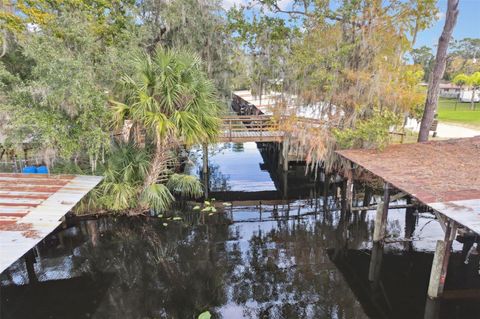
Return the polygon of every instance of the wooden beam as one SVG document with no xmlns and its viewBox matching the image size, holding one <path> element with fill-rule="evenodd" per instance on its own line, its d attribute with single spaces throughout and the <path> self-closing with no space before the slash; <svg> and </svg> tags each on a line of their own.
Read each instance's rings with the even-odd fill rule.
<svg viewBox="0 0 480 319">
<path fill-rule="evenodd" d="M 376 210 L 378 209 L 378 205 L 374 205 L 370 206 L 353 207 L 352 210 L 353 211 L 357 211 L 372 210 Z M 409 208 L 417 206 L 418 205 L 412 204 L 405 204 L 403 205 L 392 205 L 387 208 L 392 209 L 396 209 Z"/>
</svg>

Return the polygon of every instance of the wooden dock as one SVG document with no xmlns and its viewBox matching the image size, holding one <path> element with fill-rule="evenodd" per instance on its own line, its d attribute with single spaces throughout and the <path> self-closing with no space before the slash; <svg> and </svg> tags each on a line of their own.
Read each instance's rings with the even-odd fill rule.
<svg viewBox="0 0 480 319">
<path fill-rule="evenodd" d="M 400 190 L 406 195 L 413 197 L 433 210 L 445 234 L 443 240 L 438 240 L 432 267 L 428 295 L 432 298 L 442 297 L 452 244 L 456 237 L 459 229 L 480 236 L 480 168 L 477 162 L 480 151 L 480 136 L 471 138 L 446 140 L 412 144 L 392 145 L 383 150 L 348 150 L 336 151 L 339 155 L 352 162 L 353 166 L 361 167 L 384 180 L 384 192 L 383 201 L 378 207 L 374 231 L 374 249 L 372 253 L 371 270 L 371 281 L 375 280 L 378 269 L 377 261 L 381 259 L 381 252 L 385 239 L 385 228 L 388 211 L 388 204 L 391 199 L 390 194 L 392 189 Z M 352 181 L 347 181 L 347 185 L 352 185 Z"/>
<path fill-rule="evenodd" d="M 28 252 L 60 225 L 62 217 L 69 211 L 93 188 L 101 181 L 101 177 L 91 176 L 57 175 L 25 174 L 0 174 L 0 273 Z"/>
</svg>

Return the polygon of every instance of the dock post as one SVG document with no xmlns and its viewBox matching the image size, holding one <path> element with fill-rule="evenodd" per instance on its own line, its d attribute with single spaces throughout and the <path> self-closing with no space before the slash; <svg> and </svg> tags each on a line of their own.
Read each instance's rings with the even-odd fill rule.
<svg viewBox="0 0 480 319">
<path fill-rule="evenodd" d="M 424 319 L 438 319 L 440 316 L 440 300 L 427 298 L 426 301 L 424 316 Z"/>
<path fill-rule="evenodd" d="M 31 249 L 25 254 L 24 258 L 28 276 L 29 282 L 29 284 L 34 284 L 38 283 L 38 278 L 35 272 L 35 269 L 34 265 L 36 261 L 35 255 L 33 249 Z"/>
<path fill-rule="evenodd" d="M 350 175 L 347 177 L 346 184 L 346 190 L 345 194 L 346 198 L 346 210 L 347 212 L 351 212 L 352 211 L 353 203 L 353 189 L 354 185 L 353 183 L 353 179 L 352 175 Z"/>
<path fill-rule="evenodd" d="M 288 156 L 289 152 L 289 144 L 288 139 L 286 136 L 285 138 L 282 145 L 282 170 L 285 172 L 287 172 L 289 168 Z"/>
<path fill-rule="evenodd" d="M 374 228 L 373 243 L 368 276 L 369 280 L 375 284 L 379 283 L 380 275 L 380 271 L 383 258 L 383 254 L 384 242 L 388 212 L 389 205 L 390 199 L 390 187 L 389 183 L 385 182 L 384 185 L 384 191 L 383 200 L 379 203 L 377 208 Z"/>
<path fill-rule="evenodd" d="M 449 220 L 446 225 L 445 234 L 444 240 L 437 241 L 437 243 L 434 258 L 432 264 L 428 289 L 428 297 L 434 299 L 440 297 L 443 293 L 451 250 L 452 244 L 456 234 L 456 226 L 453 221 Z"/>
<path fill-rule="evenodd" d="M 383 243 L 381 242 L 374 242 L 372 248 L 371 256 L 370 261 L 368 277 L 369 281 L 374 283 L 375 285 L 379 283 L 380 277 L 381 272 L 380 272 L 383 259 Z"/>
<path fill-rule="evenodd" d="M 208 144 L 204 143 L 203 145 L 202 143 L 203 160 L 203 164 L 202 171 L 204 186 L 205 189 L 204 194 L 205 198 L 207 199 L 209 195 L 209 187 L 208 178 L 209 180 L 208 171 Z"/>
<path fill-rule="evenodd" d="M 405 248 L 408 252 L 413 250 L 413 243 L 411 240 L 413 236 L 415 229 L 417 218 L 415 214 L 415 207 L 408 207 L 406 208 L 405 219 L 405 239 L 409 239 L 409 241 L 405 241 Z M 407 197 L 407 205 L 411 205 L 412 201 L 411 197 Z"/>
<path fill-rule="evenodd" d="M 385 236 L 387 218 L 390 199 L 390 187 L 389 183 L 385 182 L 384 185 L 384 193 L 382 202 L 379 203 L 377 209 L 375 221 L 373 240 L 374 242 L 378 242 L 383 240 Z"/>
</svg>

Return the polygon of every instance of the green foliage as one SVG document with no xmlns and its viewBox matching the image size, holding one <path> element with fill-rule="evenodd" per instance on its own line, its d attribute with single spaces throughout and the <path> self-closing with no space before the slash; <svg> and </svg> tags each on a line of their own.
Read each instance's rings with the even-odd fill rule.
<svg viewBox="0 0 480 319">
<path fill-rule="evenodd" d="M 143 26 L 141 33 L 144 38 L 145 46 L 151 51 L 160 45 L 166 48 L 175 48 L 192 52 L 198 55 L 204 61 L 202 68 L 213 82 L 218 91 L 224 95 L 228 95 L 231 88 L 230 83 L 232 75 L 232 63 L 234 59 L 232 49 L 232 42 L 226 29 L 226 21 L 222 12 L 221 2 L 216 0 L 183 0 L 181 1 L 140 1 L 139 6 Z"/>
<path fill-rule="evenodd" d="M 118 63 L 123 63 L 117 55 L 124 50 L 125 42 L 117 43 L 115 48 L 98 41 L 98 36 L 90 32 L 92 23 L 82 11 L 75 12 L 67 11 L 42 26 L 42 32 L 31 32 L 22 37 L 17 50 L 6 55 L 5 60 L 11 72 L 19 72 L 8 78 L 2 77 L 4 101 L 0 107 L 0 111 L 10 115 L 6 126 L 2 128 L 11 143 L 20 144 L 27 140 L 34 146 L 37 152 L 48 152 L 48 156 L 59 157 L 66 160 L 85 156 L 96 166 L 99 156 L 110 148 L 109 126 L 110 116 L 107 106 L 108 94 L 124 68 Z M 56 30 L 62 30 L 61 35 Z"/>
<path fill-rule="evenodd" d="M 469 85 L 470 81 L 470 77 L 468 75 L 464 74 L 457 74 L 459 75 L 455 76 L 452 82 L 455 84 L 460 86 Z"/>
<path fill-rule="evenodd" d="M 232 8 L 227 14 L 231 36 L 236 41 L 238 46 L 243 47 L 247 53 L 246 57 L 239 56 L 240 61 L 245 62 L 235 70 L 239 87 L 245 86 L 245 73 L 241 71 L 248 65 L 250 66 L 248 73 L 250 82 L 249 87 L 254 93 L 259 95 L 273 89 L 277 89 L 283 76 L 287 71 L 286 61 L 290 52 L 289 48 L 294 40 L 299 34 L 299 28 L 294 24 L 290 24 L 283 19 L 249 11 L 244 7 Z M 249 17 L 253 14 L 253 18 Z"/>
<path fill-rule="evenodd" d="M 138 206 L 139 198 L 139 193 L 144 179 L 148 171 L 150 163 L 150 157 L 146 151 L 138 148 L 131 144 L 116 145 L 109 156 L 104 168 L 103 179 L 99 186 L 92 191 L 79 209 L 81 211 L 96 211 L 100 210 L 113 211 L 121 211 L 133 209 Z M 144 194 L 143 200 L 159 200 L 154 195 L 155 190 L 153 189 Z"/>
<path fill-rule="evenodd" d="M 198 319 L 210 319 L 211 317 L 211 315 L 209 311 L 206 311 L 202 313 L 198 316 Z"/>
<path fill-rule="evenodd" d="M 197 1 L 73 0 L 3 1 L 0 17 L 2 51 L 0 55 L 0 129 L 2 136 L 7 136 L 6 144 L 19 147 L 27 141 L 36 153 L 54 161 L 53 172 L 89 173 L 104 174 L 104 180 L 83 203 L 83 210 L 142 211 L 151 208 L 160 211 L 168 209 L 176 197 L 198 197 L 202 192 L 201 183 L 193 177 L 175 174 L 163 185 L 156 184 L 159 175 L 168 176 L 167 164 L 178 145 L 214 140 L 218 132 L 221 109 L 216 86 L 224 93 L 228 92 L 232 51 L 220 5 L 217 0 Z M 130 145 L 112 146 L 113 121 L 122 126 L 125 119 L 135 121 L 134 134 L 137 138 L 143 128 L 147 128 L 146 147 L 141 148 Z"/>
<path fill-rule="evenodd" d="M 168 189 L 166 185 L 160 184 L 152 184 L 142 191 L 140 198 L 140 202 L 145 205 L 143 206 L 149 207 L 158 212 L 162 212 L 167 210 L 171 205 L 175 199 Z"/>
<path fill-rule="evenodd" d="M 426 46 L 421 46 L 423 47 L 412 49 L 410 53 L 412 57 L 414 64 L 420 65 L 424 71 L 423 78 L 421 78 L 425 81 L 428 81 L 430 73 L 431 73 L 433 66 L 434 60 L 434 56 L 431 51 L 431 48 L 430 48 Z"/>
<path fill-rule="evenodd" d="M 190 175 L 177 174 L 173 174 L 169 179 L 166 185 L 169 190 L 174 194 L 180 196 L 184 198 L 197 198 L 203 194 L 203 188 L 202 184 L 197 177 Z"/>
<path fill-rule="evenodd" d="M 340 148 L 383 148 L 389 141 L 389 131 L 391 127 L 398 124 L 399 120 L 399 116 L 392 112 L 387 110 L 382 111 L 375 111 L 373 116 L 365 120 L 357 121 L 355 128 L 342 129 L 334 129 L 333 133 Z"/>
<path fill-rule="evenodd" d="M 115 102 L 114 107 L 117 122 L 122 124 L 124 119 L 130 119 L 149 129 L 153 137 L 160 139 L 165 139 L 171 137 L 177 138 L 188 144 L 214 140 L 218 131 L 219 123 L 220 105 L 216 97 L 216 92 L 212 83 L 206 77 L 201 68 L 201 61 L 199 57 L 189 52 L 158 48 L 152 56 L 144 52 L 136 55 L 132 61 L 135 68 L 133 75 L 127 75 L 122 78 L 123 88 L 123 102 Z"/>
<path fill-rule="evenodd" d="M 467 74 L 471 74 L 475 72 L 480 71 L 480 64 L 477 62 L 480 58 L 480 38 L 463 38 L 465 39 L 456 40 L 450 45 L 451 49 L 448 55 L 446 72 L 445 73 L 445 77 L 447 80 L 455 77 L 456 75 L 464 73 Z"/>
</svg>

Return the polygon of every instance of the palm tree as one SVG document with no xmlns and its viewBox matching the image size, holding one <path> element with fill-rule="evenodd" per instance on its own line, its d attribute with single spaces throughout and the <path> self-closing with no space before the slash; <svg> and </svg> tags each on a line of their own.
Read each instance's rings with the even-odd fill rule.
<svg viewBox="0 0 480 319">
<path fill-rule="evenodd" d="M 180 145 L 189 145 L 199 143 L 206 143 L 214 140 L 219 130 L 219 117 L 221 108 L 213 85 L 202 70 L 200 58 L 192 53 L 175 50 L 158 49 L 151 55 L 144 52 L 135 56 L 133 60 L 134 70 L 133 75 L 125 75 L 122 79 L 123 102 L 114 102 L 116 123 L 124 123 L 127 119 L 132 127 L 141 127 L 145 129 L 152 143 L 152 156 L 149 169 L 144 179 L 139 195 L 147 202 L 158 193 L 159 187 L 156 183 L 159 175 L 167 169 L 167 162 L 170 152 Z M 183 184 L 189 179 L 176 177 L 177 185 L 181 178 Z M 135 130 L 133 134 L 139 134 L 139 130 Z"/>
</svg>

